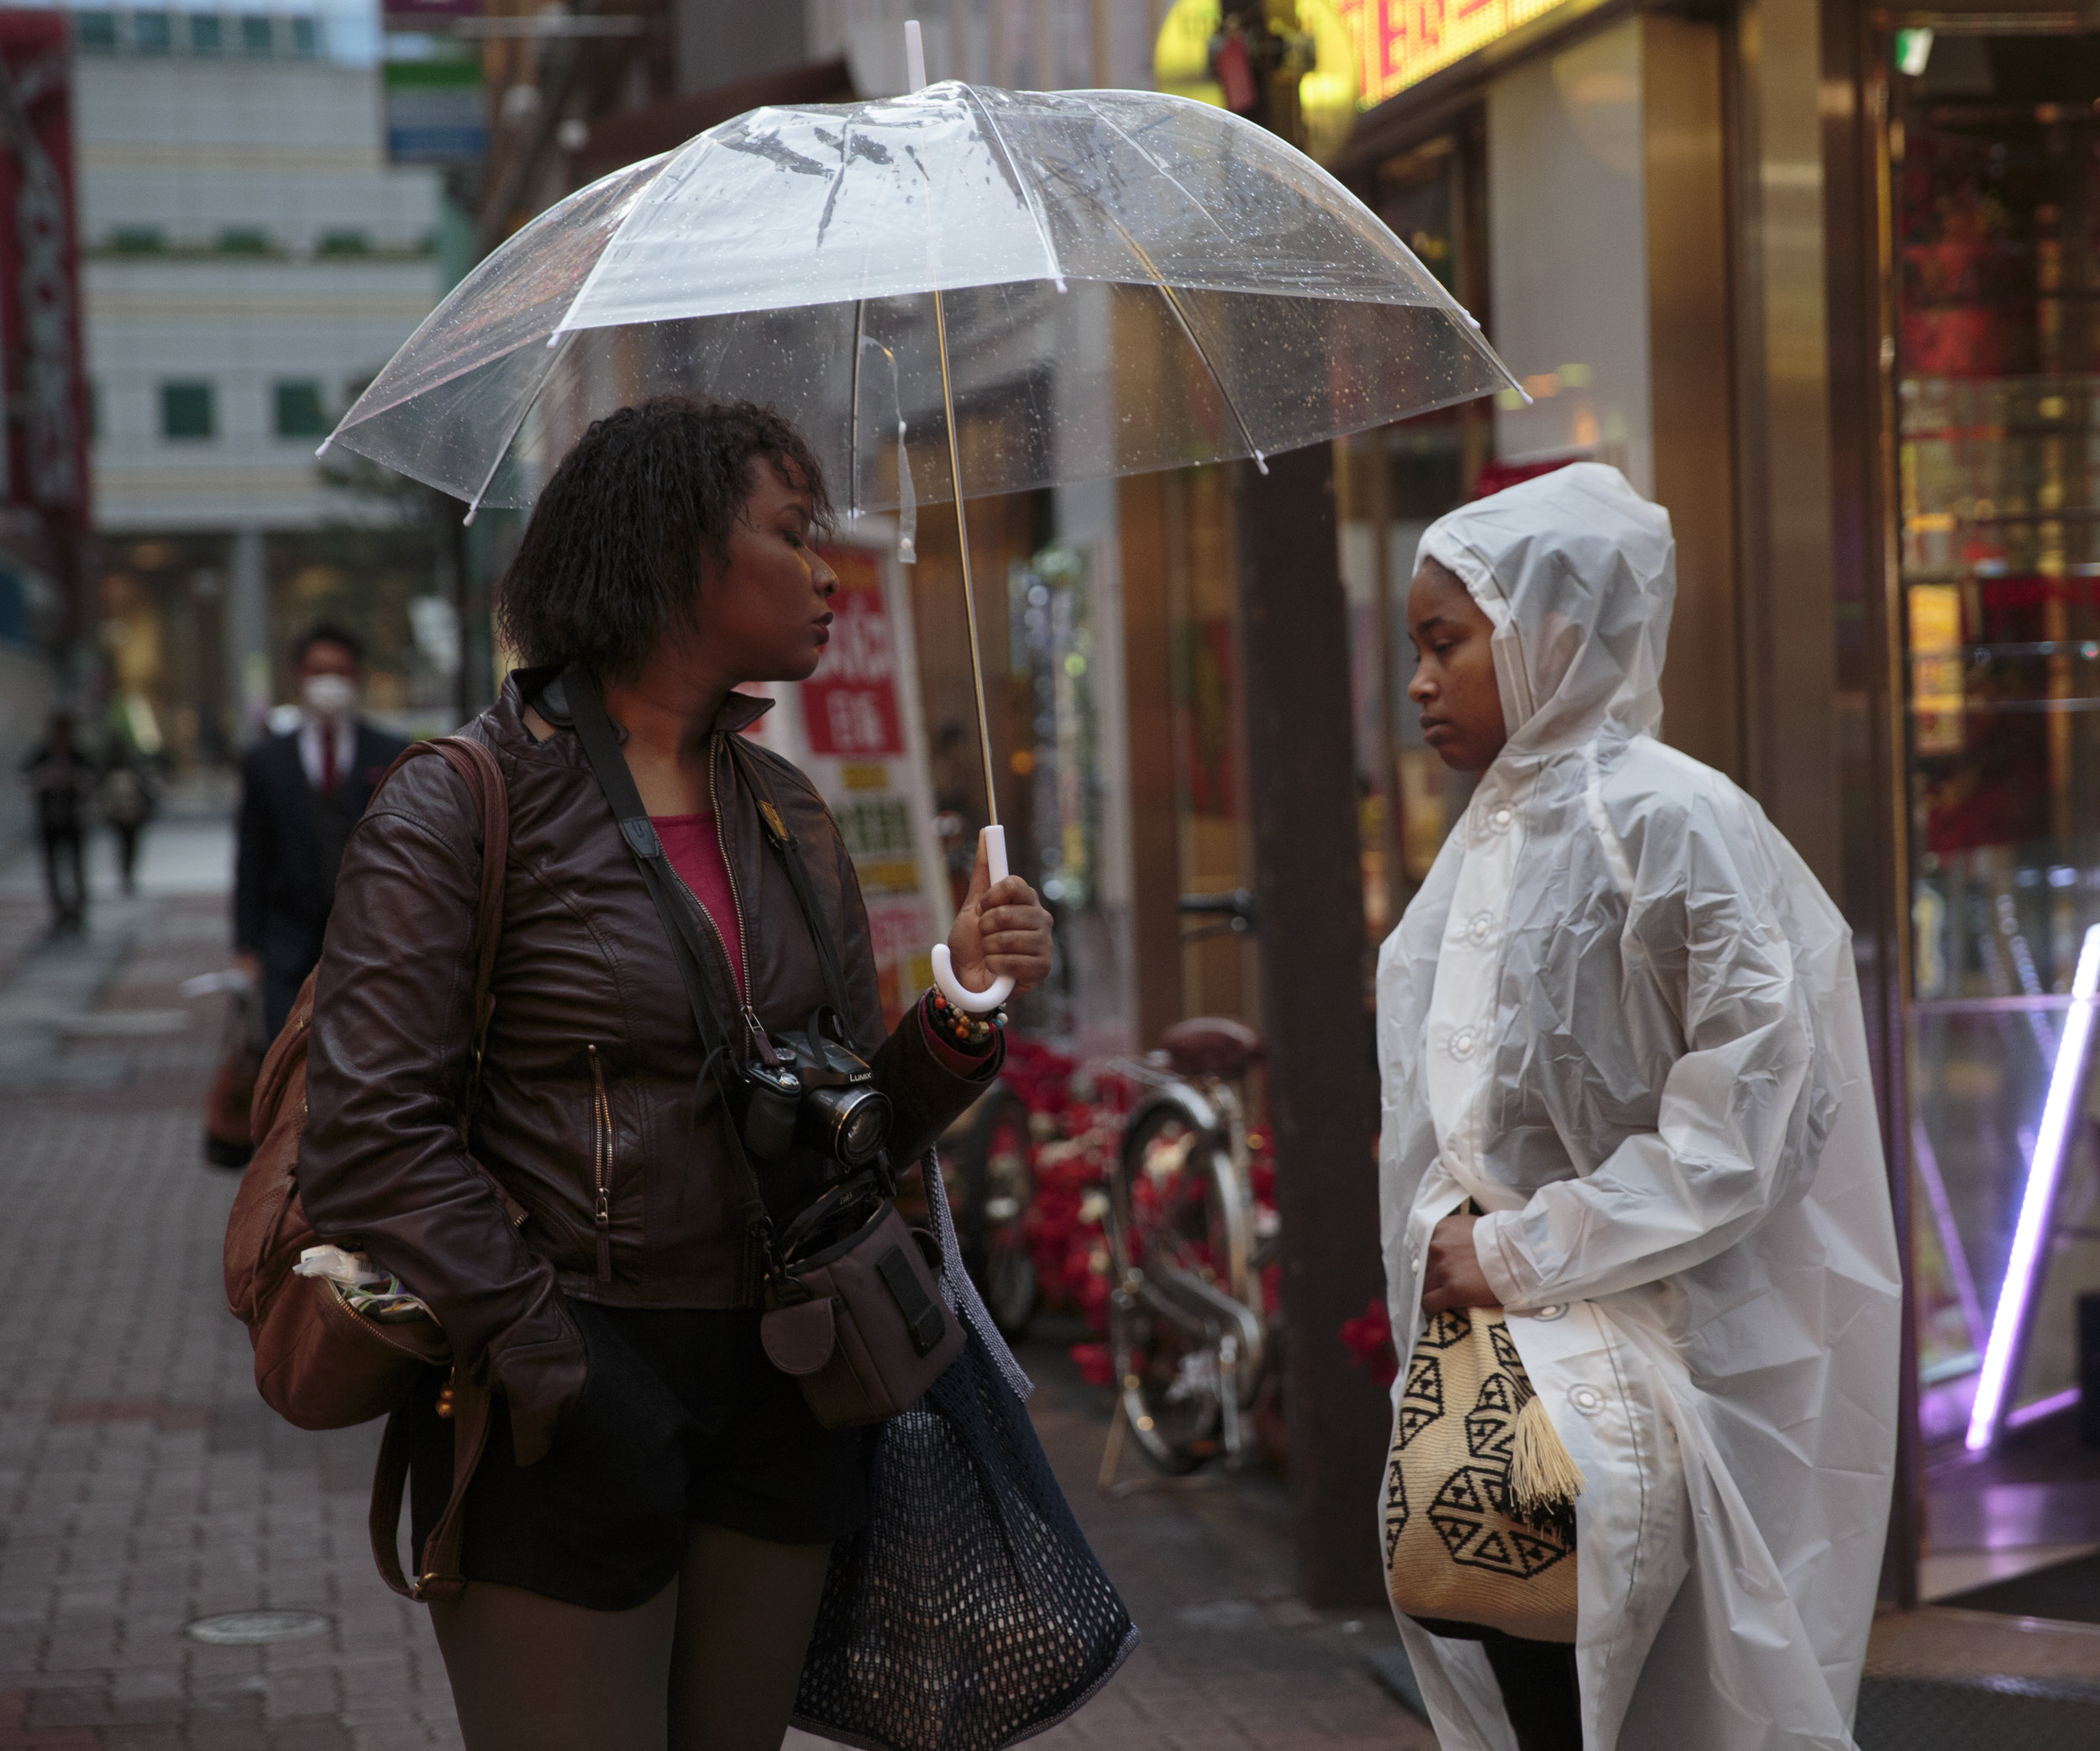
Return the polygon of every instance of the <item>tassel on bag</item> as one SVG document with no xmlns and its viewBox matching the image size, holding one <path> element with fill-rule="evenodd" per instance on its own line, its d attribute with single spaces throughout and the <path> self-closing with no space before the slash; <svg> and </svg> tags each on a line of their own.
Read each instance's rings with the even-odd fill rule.
<svg viewBox="0 0 2100 1751">
<path fill-rule="evenodd" d="M 1528 1517 L 1554 1517 L 1572 1511 L 1573 1499 L 1582 1493 L 1584 1481 L 1582 1472 L 1567 1449 L 1541 1398 L 1534 1395 L 1526 1401 L 1513 1425 L 1509 1488 L 1511 1506 Z"/>
</svg>

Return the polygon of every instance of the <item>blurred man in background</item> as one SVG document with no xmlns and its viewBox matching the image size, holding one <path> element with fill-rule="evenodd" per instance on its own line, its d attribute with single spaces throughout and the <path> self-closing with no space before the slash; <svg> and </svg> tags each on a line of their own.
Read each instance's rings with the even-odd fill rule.
<svg viewBox="0 0 2100 1751">
<path fill-rule="evenodd" d="M 235 946 L 244 969 L 261 994 L 266 1040 L 281 1030 L 304 980 L 318 960 L 344 846 L 381 777 L 406 744 L 360 718 L 357 709 L 364 676 L 362 642 L 344 628 L 323 622 L 312 628 L 293 648 L 294 670 L 300 693 L 301 721 L 297 728 L 255 744 L 245 757 L 239 825 L 234 915 Z"/>
<path fill-rule="evenodd" d="M 97 780 L 94 766 L 76 744 L 72 716 L 62 711 L 51 713 L 45 737 L 24 759 L 21 770 L 35 797 L 47 892 L 56 931 L 78 931 L 83 928 L 87 901 L 84 852 L 89 802 Z"/>
</svg>

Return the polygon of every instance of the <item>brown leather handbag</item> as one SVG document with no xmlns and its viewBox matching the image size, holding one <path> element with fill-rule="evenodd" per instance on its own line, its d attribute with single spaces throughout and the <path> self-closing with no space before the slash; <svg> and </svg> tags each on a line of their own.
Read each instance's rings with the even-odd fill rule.
<svg viewBox="0 0 2100 1751">
<path fill-rule="evenodd" d="M 320 1243 L 302 1211 L 295 1180 L 297 1156 L 307 1116 L 306 1070 L 314 999 L 314 975 L 310 975 L 261 1066 L 251 1112 L 251 1133 L 261 1140 L 245 1170 L 229 1217 L 223 1257 L 229 1309 L 247 1325 L 255 1352 L 257 1388 L 270 1407 L 302 1429 L 326 1430 L 351 1427 L 395 1412 L 428 1369 L 449 1365 L 449 1348 L 434 1320 L 385 1324 L 354 1312 L 329 1280 L 295 1274 L 302 1251 Z M 486 746 L 469 739 L 449 736 L 413 744 L 395 761 L 380 786 L 412 757 L 438 755 L 452 765 L 475 794 L 483 825 L 482 868 L 475 927 L 475 1060 L 477 1067 L 491 1008 L 490 986 L 501 925 L 508 832 L 507 799 L 501 770 Z M 375 1484 L 374 1541 L 382 1574 L 396 1591 L 420 1597 L 441 1596 L 426 1584 L 454 1573 L 457 1561 L 436 1562 L 433 1553 L 457 1544 L 459 1501 L 486 1430 L 486 1397 L 454 1379 L 456 1475 L 454 1496 L 426 1550 L 423 1580 L 412 1588 L 403 1580 L 393 1543 L 407 1459 L 405 1433 L 391 1423 Z M 497 1186 L 498 1194 L 514 1223 L 523 1211 Z M 379 1510 L 391 1498 L 381 1548 Z"/>
</svg>

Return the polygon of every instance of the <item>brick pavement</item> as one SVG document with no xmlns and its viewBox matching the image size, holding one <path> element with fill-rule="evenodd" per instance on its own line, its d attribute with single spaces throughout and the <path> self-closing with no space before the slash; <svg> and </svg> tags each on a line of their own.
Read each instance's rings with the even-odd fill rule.
<svg viewBox="0 0 2100 1751">
<path fill-rule="evenodd" d="M 254 1396 L 245 1335 L 223 1309 L 218 1260 L 234 1177 L 199 1164 L 202 1092 L 217 1050 L 218 999 L 184 1006 L 176 986 L 225 960 L 223 897 L 181 891 L 98 905 L 87 942 L 44 944 L 18 871 L 0 875 L 0 1751 L 323 1751 L 459 1745 L 443 1674 L 423 1612 L 389 1595 L 372 1572 L 363 1526 L 376 1430 L 307 1435 L 280 1423 Z M 1105 1408 L 1051 1345 L 1023 1358 L 1042 1377 L 1036 1419 L 1082 1521 L 1146 1633 L 1146 1645 L 1089 1709 L 1038 1741 L 1047 1749 L 1429 1751 L 1434 1739 L 1372 1681 L 1366 1654 L 1394 1641 L 1383 1616 L 1308 1612 L 1290 1596 L 1287 1497 L 1267 1482 L 1105 1501 L 1092 1487 Z M 183 1626 L 204 1615 L 261 1608 L 322 1613 L 325 1633 L 257 1648 L 210 1646 L 185 1638 Z"/>
</svg>

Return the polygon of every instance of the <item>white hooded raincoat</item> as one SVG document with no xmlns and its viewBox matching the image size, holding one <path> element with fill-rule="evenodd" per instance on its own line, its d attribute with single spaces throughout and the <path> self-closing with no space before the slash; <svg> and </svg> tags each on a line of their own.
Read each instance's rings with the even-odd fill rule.
<svg viewBox="0 0 2100 1751">
<path fill-rule="evenodd" d="M 1655 739 L 1675 565 L 1667 518 L 1608 467 L 1578 464 L 1450 513 L 1427 531 L 1419 550 L 1455 572 L 1496 626 L 1493 648 L 1509 737 L 1378 961 L 1382 1235 L 1394 1334 L 1405 1357 L 1419 1329 L 1420 1275 L 1433 1226 L 1470 1197 L 1484 1211 L 1475 1245 L 1534 1385 L 1586 1480 L 1578 1506 L 1578 1664 L 1587 1751 L 1769 1751 L 1846 1747 L 1882 1553 L 1896 1438 L 1899 1293 L 1898 1262 L 1848 928 L 1804 864 L 1736 786 Z M 1445 1751 L 1513 1751 L 1498 1688 L 1477 1643 L 1438 1639 L 1403 1618 L 1400 1627 Z"/>
</svg>

